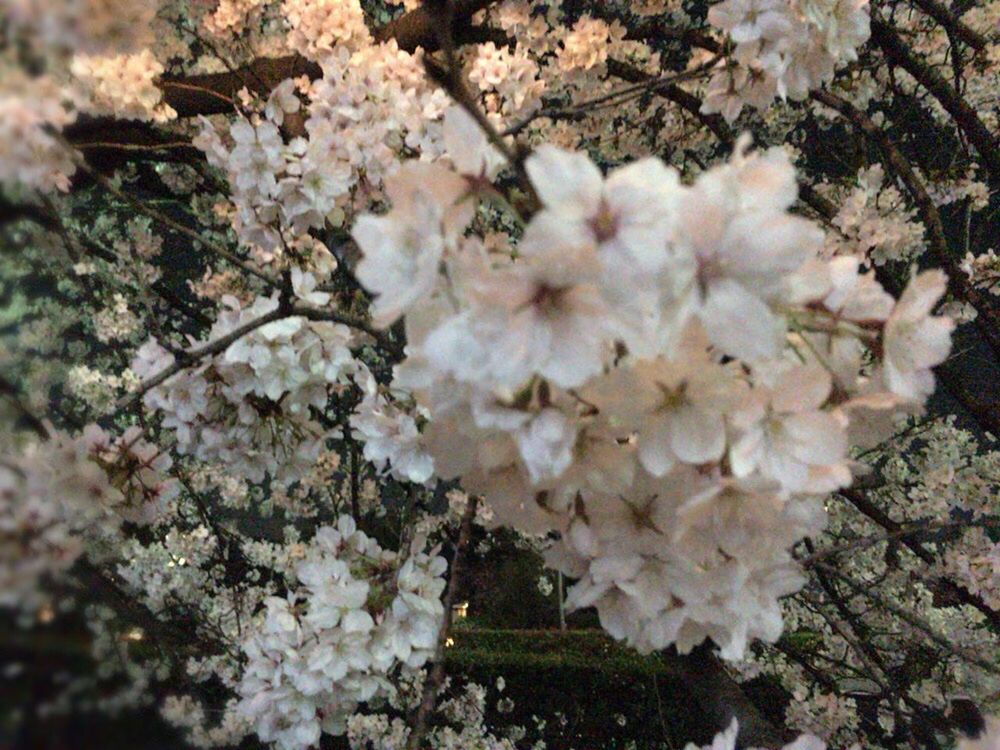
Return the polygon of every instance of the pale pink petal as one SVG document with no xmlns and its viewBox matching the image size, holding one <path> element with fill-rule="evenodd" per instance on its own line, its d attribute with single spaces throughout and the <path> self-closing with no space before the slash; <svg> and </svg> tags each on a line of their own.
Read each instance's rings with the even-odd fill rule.
<svg viewBox="0 0 1000 750">
<path fill-rule="evenodd" d="M 703 464 L 716 461 L 722 457 L 725 449 L 725 424 L 721 415 L 703 411 L 691 406 L 682 406 L 672 414 L 673 429 L 671 440 L 672 449 L 679 459 L 689 464 Z"/>
<path fill-rule="evenodd" d="M 712 284 L 699 315 L 711 342 L 725 353 L 751 362 L 777 356 L 784 335 L 778 320 L 764 302 L 749 292 L 737 282 L 727 279 L 722 279 Z"/>
<path fill-rule="evenodd" d="M 817 408 L 825 402 L 832 389 L 832 379 L 828 371 L 820 365 L 804 365 L 791 369 L 782 375 L 775 387 L 771 405 L 777 412 L 798 412 Z"/>
<path fill-rule="evenodd" d="M 638 443 L 638 455 L 640 463 L 651 475 L 661 477 L 667 474 L 676 464 L 676 458 L 671 447 L 671 424 L 669 418 L 659 417 L 651 420 L 639 436 Z"/>
<path fill-rule="evenodd" d="M 603 182 L 601 172 L 585 153 L 568 151 L 549 145 L 542 145 L 526 160 L 525 168 L 542 202 L 546 207 L 562 209 L 593 216 L 599 206 Z"/>
<path fill-rule="evenodd" d="M 846 433 L 840 420 L 830 413 L 817 411 L 792 415 L 782 422 L 784 437 L 781 447 L 785 449 L 798 460 L 811 465 L 824 465 L 836 463 L 846 457 L 847 447 Z"/>
</svg>

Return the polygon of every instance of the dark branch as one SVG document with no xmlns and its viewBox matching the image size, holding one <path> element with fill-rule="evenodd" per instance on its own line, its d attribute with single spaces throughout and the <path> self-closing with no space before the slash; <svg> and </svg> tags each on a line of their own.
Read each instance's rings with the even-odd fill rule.
<svg viewBox="0 0 1000 750">
<path fill-rule="evenodd" d="M 873 15 L 871 22 L 872 40 L 877 43 L 891 63 L 904 69 L 932 94 L 954 119 L 979 154 L 993 181 L 1000 181 L 1000 150 L 997 139 L 982 122 L 976 112 L 946 80 L 940 73 L 913 54 L 896 33 L 887 23 Z"/>
</svg>

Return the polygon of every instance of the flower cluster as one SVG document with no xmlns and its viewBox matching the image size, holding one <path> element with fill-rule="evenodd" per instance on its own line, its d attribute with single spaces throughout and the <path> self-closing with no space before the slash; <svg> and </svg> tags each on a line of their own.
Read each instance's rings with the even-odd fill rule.
<svg viewBox="0 0 1000 750">
<path fill-rule="evenodd" d="M 897 304 L 851 257 L 822 261 L 823 231 L 788 212 L 797 192 L 794 171 L 782 150 L 751 153 L 742 142 L 730 162 L 706 171 L 689 187 L 658 159 L 645 159 L 603 176 L 587 156 L 543 145 L 524 164 L 543 209 L 531 218 L 512 256 L 465 234 L 475 204 L 467 179 L 439 164 L 410 163 L 389 180 L 393 209 L 385 217 L 360 217 L 353 234 L 365 255 L 358 276 L 376 295 L 375 320 L 385 326 L 405 314 L 409 357 L 395 369 L 396 386 L 411 391 L 429 420 L 423 435 L 441 478 L 460 477 L 466 490 L 484 495 L 499 522 L 536 535 L 557 531 L 561 540 L 547 553 L 550 563 L 578 580 L 568 596 L 573 607 L 596 605 L 606 630 L 646 651 L 675 644 L 685 651 L 710 636 L 728 657 L 739 657 L 751 638 L 775 640 L 783 628 L 778 600 L 803 583 L 788 549 L 822 527 L 824 513 L 814 497 L 849 484 L 848 427 L 855 411 L 890 413 L 903 404 L 920 404 L 934 386 L 931 369 L 948 354 L 952 321 L 931 314 L 946 285 L 938 271 L 918 275 Z M 486 142 L 468 132 L 468 153 L 488 153 Z M 865 356 L 880 357 L 861 375 Z"/>
<path fill-rule="evenodd" d="M 100 414 L 105 413 L 111 408 L 122 389 L 130 389 L 138 384 L 137 379 L 132 371 L 126 370 L 120 375 L 103 372 L 83 364 L 74 366 L 67 371 L 65 385 L 67 392 L 83 401 L 91 409 Z"/>
<path fill-rule="evenodd" d="M 426 668 L 437 646 L 475 650 L 475 639 L 441 631 L 444 562 L 422 540 L 450 538 L 476 586 L 497 561 L 518 572 L 536 624 L 554 621 L 555 606 L 594 607 L 606 631 L 645 652 L 711 641 L 731 663 L 722 671 L 688 670 L 694 691 L 734 695 L 737 683 L 766 679 L 790 697 L 782 723 L 836 746 L 892 747 L 924 732 L 953 694 L 983 702 L 1000 693 L 1000 545 L 996 540 L 1000 461 L 991 397 L 969 385 L 997 346 L 988 323 L 1000 282 L 993 227 L 999 2 L 878 7 L 878 38 L 854 65 L 870 27 L 866 0 L 631 0 L 620 2 L 454 2 L 454 27 L 444 25 L 445 4 L 410 0 L 0 0 L 7 44 L 0 67 L 0 170 L 4 305 L 0 341 L 0 416 L 17 418 L 0 436 L 0 605 L 7 620 L 39 626 L 84 603 L 57 628 L 67 635 L 86 624 L 95 670 L 74 660 L 30 674 L 39 712 L 135 708 L 172 692 L 161 713 L 198 747 L 238 746 L 245 738 L 297 749 L 345 742 L 354 750 L 501 750 L 558 743 L 582 726 L 558 710 L 507 726 L 524 681 L 502 695 Z M 728 162 L 712 165 L 728 131 L 699 110 L 734 120 L 750 105 L 756 140 L 783 148 L 753 152 L 741 140 Z M 973 354 L 942 367 L 949 395 L 923 412 L 955 323 L 980 317 L 961 334 Z M 644 732 L 634 711 L 601 715 L 619 745 Z M 110 428 L 64 434 L 91 412 Z M 831 86 L 809 106 L 770 106 Z M 736 725 L 716 737 L 711 750 L 734 750 Z M 428 721 L 412 721 L 426 691 L 436 697 Z M 960 747 L 996 747 L 995 718 L 983 736 Z M 159 125 L 153 149 L 139 127 L 126 118 Z M 945 237 L 954 257 L 926 257 Z M 810 736 L 786 750 L 822 750 Z M 223 260 L 206 264 L 196 237 Z M 477 620 L 484 593 L 467 591 Z M 472 515 L 474 535 L 452 533 Z"/>
<path fill-rule="evenodd" d="M 131 51 L 150 41 L 151 22 L 157 10 L 157 3 L 152 0 L 45 0 L 41 3 L 34 0 L 0 0 L 4 18 L 18 31 L 25 32 L 44 48 L 89 53 L 110 53 Z"/>
<path fill-rule="evenodd" d="M 195 599 L 204 604 L 205 598 L 202 594 L 209 577 L 201 568 L 211 562 L 217 551 L 217 539 L 205 526 L 199 526 L 185 533 L 173 528 L 165 534 L 162 542 L 158 541 L 146 546 L 133 539 L 126 543 L 127 562 L 119 565 L 116 572 L 120 578 L 150 610 L 156 613 L 164 612 L 180 601 Z"/>
<path fill-rule="evenodd" d="M 558 66 L 563 72 L 586 71 L 604 64 L 607 60 L 609 51 L 608 47 L 613 30 L 607 23 L 602 20 L 584 16 L 568 31 L 558 52 Z M 617 30 L 621 31 L 620 24 Z"/>
<path fill-rule="evenodd" d="M 432 91 L 426 84 L 419 58 L 398 49 L 395 42 L 365 46 L 354 52 L 341 45 L 322 58 L 323 78 L 300 87 L 295 80 L 286 80 L 275 88 L 261 114 L 234 120 L 229 127 L 229 143 L 225 143 L 207 119 L 194 143 L 205 152 L 209 162 L 227 173 L 235 209 L 234 226 L 243 243 L 270 253 L 278 252 L 291 237 L 298 241 L 311 228 L 343 224 L 345 213 L 352 212 L 352 192 L 359 186 L 378 190 L 383 177 L 397 167 L 399 149 L 410 148 L 431 157 L 441 154 L 441 118 L 448 100 L 441 90 Z M 291 113 L 302 118 L 301 132 L 286 143 L 281 128 Z"/>
<path fill-rule="evenodd" d="M 423 447 L 416 420 L 406 411 L 396 406 L 379 392 L 374 378 L 366 368 L 359 366 L 355 379 L 365 396 L 351 416 L 350 422 L 353 436 L 364 443 L 363 456 L 381 472 L 388 471 L 396 479 L 418 483 L 427 483 L 433 476 L 433 460 Z"/>
<path fill-rule="evenodd" d="M 258 737 L 288 750 L 298 750 L 317 745 L 323 732 L 340 736 L 347 731 L 347 720 L 361 702 L 390 695 L 393 689 L 388 677 L 399 669 L 417 670 L 433 655 L 443 615 L 441 600 L 446 562 L 442 557 L 421 551 L 422 540 L 415 540 L 405 560 L 359 531 L 350 516 L 341 516 L 335 527 L 320 527 L 294 571 L 300 585 L 285 598 L 271 597 L 255 631 L 243 646 L 248 661 L 239 689 L 244 698 L 241 710 L 254 721 Z"/>
<path fill-rule="evenodd" d="M 789 725 L 801 731 L 806 731 L 829 741 L 834 733 L 830 730 L 834 728 L 840 731 L 846 728 L 856 729 L 859 721 L 858 705 L 855 699 L 822 690 L 805 691 L 800 689 L 796 691 L 791 702 L 786 710 L 786 720 Z"/>
<path fill-rule="evenodd" d="M 195 748 L 209 748 L 237 746 L 249 732 L 249 720 L 237 711 L 232 704 L 228 704 L 223 712 L 221 722 L 209 717 L 205 707 L 190 696 L 168 696 L 164 701 L 160 714 L 170 725 L 186 730 L 186 741 Z"/>
<path fill-rule="evenodd" d="M 486 107 L 489 113 L 497 112 L 505 116 L 522 116 L 541 107 L 541 97 L 546 87 L 545 81 L 541 80 L 539 66 L 531 56 L 521 47 L 512 51 L 504 47 L 497 47 L 492 41 L 478 47 L 475 58 L 470 65 L 468 75 L 470 82 L 476 85 L 486 96 Z"/>
<path fill-rule="evenodd" d="M 522 726 L 508 726 L 500 737 L 485 723 L 489 712 L 487 701 L 488 691 L 484 686 L 472 682 L 464 684 L 450 697 L 441 701 L 433 726 L 420 744 L 430 750 L 515 750 L 520 739 L 527 748 L 525 737 L 527 730 Z M 357 713 L 348 721 L 347 736 L 352 750 L 392 750 L 405 747 L 411 729 L 403 719 L 385 714 Z M 413 681 L 405 680 L 389 705 L 401 712 L 412 711 L 421 702 L 426 675 L 423 671 L 415 673 Z M 513 700 L 503 697 L 497 703 L 498 712 L 506 713 L 513 709 Z M 451 681 L 446 679 L 441 693 L 452 694 Z M 496 682 L 498 692 L 502 692 L 505 684 L 502 676 Z M 538 750 L 545 747 L 545 742 L 541 740 L 530 746 Z M 544 726 L 544 722 L 535 717 L 540 729 Z"/>
<path fill-rule="evenodd" d="M 232 146 L 224 143 L 210 122 L 203 120 L 201 133 L 194 139 L 194 144 L 205 152 L 209 163 L 227 173 L 231 190 L 230 198 L 237 208 L 233 219 L 235 231 L 245 244 L 271 254 L 284 245 L 282 230 L 287 228 L 290 236 L 305 231 L 311 226 L 321 226 L 327 213 L 333 209 L 335 196 L 347 187 L 330 182 L 328 172 L 307 191 L 300 191 L 302 173 L 309 169 L 285 144 L 277 124 L 270 119 L 254 122 L 241 118 L 233 121 L 228 128 Z M 292 91 L 288 97 L 282 96 L 294 83 L 289 81 L 271 95 L 276 106 L 268 109 L 274 118 L 283 117 L 286 111 L 297 109 L 299 102 Z M 290 167 L 293 162 L 302 169 L 297 170 Z"/>
<path fill-rule="evenodd" d="M 266 0 L 219 0 L 213 12 L 204 17 L 203 23 L 207 31 L 215 36 L 224 37 L 230 34 L 239 34 L 243 32 L 250 21 L 261 8 L 267 4 Z"/>
<path fill-rule="evenodd" d="M 857 59 L 857 49 L 869 38 L 868 0 L 725 0 L 709 8 L 708 20 L 716 28 L 726 33 L 734 45 L 733 53 L 710 81 L 703 107 L 705 113 L 721 112 L 728 121 L 734 121 L 745 104 L 764 110 L 777 96 L 801 100 L 812 90 L 831 80 L 837 65 Z"/>
<path fill-rule="evenodd" d="M 98 340 L 106 343 L 127 338 L 139 329 L 140 321 L 139 317 L 130 309 L 128 301 L 122 293 L 115 293 L 107 307 L 99 311 L 94 318 L 95 334 Z"/>
<path fill-rule="evenodd" d="M 48 440 L 32 444 L 20 454 L 0 460 L 0 573 L 0 607 L 16 609 L 31 616 L 48 600 L 43 583 L 51 584 L 67 572 L 84 552 L 87 545 L 115 535 L 123 520 L 138 524 L 150 524 L 162 516 L 178 489 L 175 481 L 164 477 L 172 462 L 169 456 L 143 439 L 139 428 L 131 428 L 116 440 L 95 425 L 89 425 L 78 438 L 54 432 Z"/>
<path fill-rule="evenodd" d="M 837 203 L 841 206 L 831 222 L 840 231 L 830 234 L 828 241 L 839 254 L 853 254 L 876 265 L 883 265 L 888 261 L 909 260 L 916 255 L 923 246 L 923 227 L 915 219 L 915 212 L 907 207 L 899 189 L 885 179 L 885 171 L 879 163 L 859 171 L 857 178 L 857 185 L 841 196 Z"/>
<path fill-rule="evenodd" d="M 313 84 L 306 128 L 312 148 L 316 149 L 325 168 L 345 174 L 349 185 L 378 191 L 384 178 L 398 167 L 400 154 L 405 150 L 416 152 L 426 159 L 438 156 L 441 151 L 441 118 L 449 103 L 447 94 L 429 85 L 422 64 L 422 52 L 410 53 L 403 50 L 392 40 L 353 51 L 341 46 L 322 61 L 324 76 Z"/>
<path fill-rule="evenodd" d="M 1000 295 L 1000 259 L 997 255 L 995 250 L 991 249 L 978 257 L 968 252 L 961 265 L 962 270 L 975 285 L 980 286 L 994 295 Z"/>
<path fill-rule="evenodd" d="M 0 90 L 0 185 L 7 187 L 21 186 L 45 192 L 68 190 L 76 167 L 70 154 L 48 131 L 52 129 L 59 132 L 75 120 L 75 114 L 63 105 L 68 95 L 56 81 L 47 77 L 27 77 L 4 72 Z"/>
<path fill-rule="evenodd" d="M 283 0 L 282 11 L 289 27 L 288 43 L 291 48 L 309 59 L 320 60 L 338 47 L 346 46 L 353 49 L 370 44 L 371 36 L 365 22 L 364 13 L 358 0 Z"/>
<path fill-rule="evenodd" d="M 331 388 L 345 382 L 355 363 L 350 349 L 354 334 L 342 324 L 289 315 L 261 325 L 229 346 L 224 352 L 182 371 L 144 394 L 145 405 L 164 413 L 164 426 L 175 431 L 178 450 L 204 461 L 221 463 L 249 481 L 260 482 L 268 475 L 287 486 L 307 474 L 333 433 L 315 419 L 310 410 L 325 408 Z M 217 340 L 278 310 L 278 293 L 268 297 L 259 297 L 245 309 L 232 299 L 209 333 L 208 341 Z M 151 339 L 139 349 L 131 369 L 142 378 L 154 377 L 174 364 L 175 356 Z M 294 283 L 299 291 L 309 286 L 313 277 L 296 270 Z M 328 296 L 311 290 L 307 295 L 308 300 L 323 305 Z"/>
<path fill-rule="evenodd" d="M 76 55 L 71 64 L 71 72 L 83 88 L 90 101 L 84 109 L 90 113 L 144 121 L 165 122 L 176 117 L 176 112 L 168 105 L 162 102 L 162 93 L 155 82 L 165 70 L 148 48 L 137 53 L 108 56 Z"/>
</svg>

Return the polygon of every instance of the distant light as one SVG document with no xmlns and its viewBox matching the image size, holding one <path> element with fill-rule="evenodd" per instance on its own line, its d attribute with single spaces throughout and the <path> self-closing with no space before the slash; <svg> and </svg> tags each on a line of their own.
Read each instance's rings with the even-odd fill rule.
<svg viewBox="0 0 1000 750">
<path fill-rule="evenodd" d="M 130 630 L 121 637 L 124 640 L 136 642 L 144 640 L 145 635 L 141 628 L 135 627 Z"/>
<path fill-rule="evenodd" d="M 453 647 L 455 642 L 453 638 L 449 637 L 448 637 L 445 642 L 445 647 L 448 648 Z"/>
<path fill-rule="evenodd" d="M 454 619 L 463 619 L 467 618 L 468 614 L 469 603 L 467 601 L 452 605 L 452 615 Z"/>
<path fill-rule="evenodd" d="M 37 616 L 38 622 L 42 624 L 50 624 L 55 618 L 55 611 L 50 605 L 46 604 L 39 609 Z"/>
</svg>

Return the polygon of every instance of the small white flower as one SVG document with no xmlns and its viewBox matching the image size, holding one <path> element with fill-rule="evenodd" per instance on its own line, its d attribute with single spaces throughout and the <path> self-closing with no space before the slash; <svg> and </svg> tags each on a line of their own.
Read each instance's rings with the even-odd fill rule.
<svg viewBox="0 0 1000 750">
<path fill-rule="evenodd" d="M 883 375 L 887 386 L 894 393 L 907 399 L 921 401 L 934 390 L 934 378 L 931 368 L 943 362 L 948 356 L 951 346 L 951 333 L 954 328 L 954 321 L 947 317 L 931 315 L 932 310 L 945 291 L 947 283 L 945 275 L 939 271 L 926 271 L 916 276 L 908 285 L 886 321 L 884 335 Z"/>
</svg>

